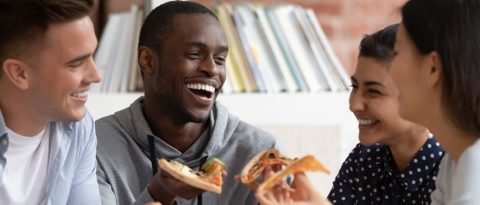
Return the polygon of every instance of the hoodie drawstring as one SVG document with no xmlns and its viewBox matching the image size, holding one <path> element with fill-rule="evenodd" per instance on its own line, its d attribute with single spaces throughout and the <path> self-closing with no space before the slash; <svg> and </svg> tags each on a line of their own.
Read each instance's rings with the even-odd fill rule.
<svg viewBox="0 0 480 205">
<path fill-rule="evenodd" d="M 199 169 L 197 170 L 201 171 L 201 167 L 204 165 L 207 160 L 208 156 L 205 156 L 201 158 L 200 161 Z M 202 205 L 203 201 L 202 196 L 202 194 L 201 194 L 197 196 L 197 205 Z"/>
<path fill-rule="evenodd" d="M 154 140 L 154 136 L 150 135 L 148 135 L 149 148 L 150 152 L 150 156 L 149 156 L 151 163 L 153 175 L 155 175 L 156 174 L 158 170 L 158 166 L 156 158 L 155 145 Z"/>
</svg>

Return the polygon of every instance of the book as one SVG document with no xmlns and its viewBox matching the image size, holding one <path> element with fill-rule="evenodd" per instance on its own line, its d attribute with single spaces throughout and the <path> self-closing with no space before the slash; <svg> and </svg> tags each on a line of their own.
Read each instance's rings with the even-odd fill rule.
<svg viewBox="0 0 480 205">
<path fill-rule="evenodd" d="M 257 4 L 253 8 L 260 23 L 265 35 L 265 40 L 268 44 L 273 56 L 276 63 L 275 65 L 281 73 L 283 82 L 285 87 L 288 92 L 295 92 L 299 91 L 299 87 L 297 85 L 295 81 L 292 73 L 291 73 L 284 55 L 283 54 L 280 47 L 269 20 L 265 12 L 265 6 Z"/>
<path fill-rule="evenodd" d="M 246 89 L 246 79 L 242 79 L 239 66 L 243 66 L 238 62 L 240 57 L 239 57 L 237 44 L 233 35 L 236 32 L 231 24 L 231 20 L 229 15 L 226 10 L 223 6 L 215 6 L 214 10 L 225 33 L 229 50 L 226 61 L 226 65 L 227 79 L 231 82 L 232 92 L 244 92 Z"/>
<path fill-rule="evenodd" d="M 247 34 L 248 30 L 245 30 L 245 26 L 246 26 L 245 22 L 241 15 L 239 14 L 238 7 L 233 9 L 231 13 L 233 20 L 235 26 L 239 37 L 240 42 L 242 46 L 245 50 L 245 54 L 248 65 L 248 67 L 250 70 L 254 79 L 255 84 L 259 92 L 266 92 L 267 88 L 260 72 L 256 65 L 255 58 L 253 55 L 252 50 L 254 49 L 250 48 L 250 44 L 251 45 L 248 41 Z"/>
<path fill-rule="evenodd" d="M 135 22 L 137 22 L 136 17 L 137 19 L 139 8 L 137 4 L 133 4 L 130 11 L 124 18 L 124 23 L 122 27 L 123 31 L 121 33 L 119 41 L 117 42 L 119 45 L 117 54 L 116 59 L 113 64 L 111 68 L 111 77 L 105 91 L 109 92 L 127 92 L 128 76 L 130 68 L 133 52 L 132 48 L 132 44 L 134 44 Z"/>
<path fill-rule="evenodd" d="M 299 69 L 302 73 L 309 88 L 309 92 L 314 92 L 327 91 L 331 89 L 325 80 L 319 70 L 313 54 L 311 50 L 308 46 L 305 38 L 305 34 L 303 33 L 297 20 L 296 19 L 294 12 L 295 7 L 290 4 L 283 4 L 272 9 L 275 15 L 278 20 L 280 27 L 284 33 L 288 33 L 290 35 L 285 35 L 288 44 L 298 65 L 299 65 Z"/>
<path fill-rule="evenodd" d="M 258 91 L 257 85 L 254 78 L 252 73 L 248 66 L 247 58 L 238 33 L 236 29 L 232 14 L 233 10 L 232 5 L 228 4 L 222 4 L 217 6 L 217 9 L 220 19 L 224 19 L 223 20 L 226 30 L 227 39 L 229 44 L 229 57 L 233 57 L 232 62 L 235 66 L 235 71 L 239 80 L 243 85 L 244 90 L 247 92 L 254 92 Z"/>
<path fill-rule="evenodd" d="M 137 91 L 137 81 L 142 79 L 141 78 L 141 74 L 140 67 L 138 63 L 138 44 L 140 31 L 143 21 L 144 12 L 143 10 L 139 10 L 135 23 L 134 38 L 132 45 L 132 51 L 133 53 L 132 58 L 130 62 L 131 62 L 128 82 L 128 92 L 133 92 Z"/>
<path fill-rule="evenodd" d="M 111 66 L 116 58 L 114 53 L 116 52 L 118 37 L 117 33 L 121 31 L 121 23 L 126 13 L 117 13 L 115 14 L 111 14 L 105 26 L 104 31 L 100 39 L 100 43 L 94 57 L 94 61 L 97 67 L 99 73 L 103 78 L 101 82 L 97 84 L 92 84 L 92 91 L 99 92 L 103 91 L 102 87 L 109 78 L 108 74 Z"/>
<path fill-rule="evenodd" d="M 320 72 L 319 76 L 321 80 L 327 83 L 331 91 L 338 91 L 341 85 L 338 85 L 335 79 L 334 80 L 336 74 L 332 72 L 331 67 L 326 56 L 321 48 L 320 43 L 310 22 L 307 18 L 306 13 L 304 9 L 299 7 L 294 7 L 294 14 L 307 43 L 313 54 L 317 67 Z"/>
<path fill-rule="evenodd" d="M 237 11 L 242 19 L 243 23 L 243 27 L 237 29 L 241 30 L 242 29 L 245 35 L 246 49 L 250 52 L 252 57 L 251 61 L 258 70 L 259 74 L 265 85 L 267 92 L 280 92 L 285 90 L 284 82 L 283 82 L 283 77 L 277 70 L 278 65 L 273 60 L 271 50 L 268 45 L 268 42 L 264 36 L 263 28 L 259 26 L 258 20 L 255 15 L 249 4 L 239 4 L 235 6 L 236 13 Z"/>
<path fill-rule="evenodd" d="M 307 16 L 316 32 L 315 33 L 317 34 L 320 41 L 320 44 L 324 51 L 331 66 L 334 70 L 336 74 L 335 76 L 339 84 L 341 84 L 344 89 L 341 90 L 349 90 L 350 88 L 350 78 L 343 66 L 341 64 L 334 52 L 325 34 L 321 28 L 319 23 L 313 10 L 311 9 L 307 9 L 306 12 L 307 12 Z"/>
<path fill-rule="evenodd" d="M 264 11 L 266 15 L 269 20 L 271 27 L 272 25 L 272 30 L 274 34 L 279 46 L 282 53 L 285 58 L 285 60 L 297 86 L 298 86 L 299 91 L 308 91 L 309 89 L 302 74 L 299 69 L 298 65 L 295 60 L 291 51 L 286 41 L 285 36 L 279 25 L 274 13 L 272 12 L 270 8 L 264 8 Z"/>
</svg>

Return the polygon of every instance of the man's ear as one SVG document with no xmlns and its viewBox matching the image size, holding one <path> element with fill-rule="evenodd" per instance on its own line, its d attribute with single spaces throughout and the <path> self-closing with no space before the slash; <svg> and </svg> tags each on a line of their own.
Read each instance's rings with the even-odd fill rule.
<svg viewBox="0 0 480 205">
<path fill-rule="evenodd" d="M 145 75 L 149 75 L 155 72 L 156 58 L 155 52 L 154 52 L 148 47 L 144 46 L 140 46 L 138 49 L 138 62 L 140 66 L 140 68 L 144 74 Z"/>
<path fill-rule="evenodd" d="M 429 54 L 428 55 L 429 67 L 430 67 L 428 71 L 429 71 L 430 84 L 433 86 L 437 86 L 440 85 L 441 81 L 442 71 L 443 73 L 443 68 L 441 60 L 439 54 L 435 51 L 434 51 Z"/>
<path fill-rule="evenodd" d="M 28 65 L 23 62 L 19 60 L 13 59 L 7 59 L 3 62 L 2 67 L 3 72 L 2 75 L 7 79 L 15 86 L 22 90 L 24 90 L 28 89 L 29 85 L 28 79 L 29 77 L 27 70 Z"/>
</svg>

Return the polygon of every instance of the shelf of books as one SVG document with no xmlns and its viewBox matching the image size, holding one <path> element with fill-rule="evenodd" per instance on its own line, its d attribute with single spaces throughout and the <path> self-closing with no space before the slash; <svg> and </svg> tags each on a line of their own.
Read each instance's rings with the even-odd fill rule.
<svg viewBox="0 0 480 205">
<path fill-rule="evenodd" d="M 308 92 L 312 93 L 325 92 L 344 92 L 348 90 L 349 79 L 344 69 L 335 55 L 319 23 L 313 10 L 292 4 L 284 3 L 268 6 L 258 3 L 243 2 L 234 4 L 223 3 L 215 6 L 213 9 L 225 31 L 229 47 L 229 52 L 226 63 L 227 71 L 227 79 L 223 89 L 223 93 L 248 93 L 252 92 L 265 93 L 283 93 Z M 138 5 L 133 5 L 129 12 L 111 14 L 105 27 L 95 59 L 96 64 L 103 77 L 103 81 L 94 90 L 100 92 L 133 92 L 142 90 L 142 85 L 136 58 L 136 49 L 140 27 L 146 9 L 140 9 Z M 142 8 L 152 8 L 151 4 Z"/>
</svg>

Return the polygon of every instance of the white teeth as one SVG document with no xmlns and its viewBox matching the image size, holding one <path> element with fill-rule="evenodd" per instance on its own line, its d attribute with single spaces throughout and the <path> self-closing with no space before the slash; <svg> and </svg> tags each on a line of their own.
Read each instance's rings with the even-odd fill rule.
<svg viewBox="0 0 480 205">
<path fill-rule="evenodd" d="M 187 84 L 187 86 L 189 89 L 200 90 L 206 91 L 212 93 L 216 92 L 215 91 L 215 88 L 213 86 L 205 84 L 201 84 L 195 83 L 197 84 Z"/>
<path fill-rule="evenodd" d="M 72 96 L 75 97 L 86 97 L 88 95 L 88 91 L 83 91 L 85 92 L 81 92 L 73 93 Z"/>
<path fill-rule="evenodd" d="M 358 119 L 359 124 L 362 125 L 370 125 L 378 121 L 376 120 L 370 120 L 362 119 Z"/>
</svg>

